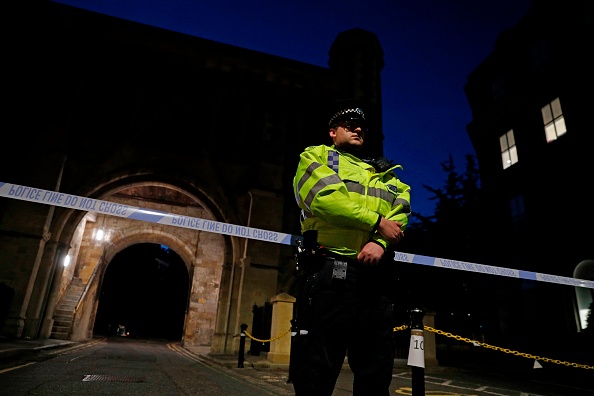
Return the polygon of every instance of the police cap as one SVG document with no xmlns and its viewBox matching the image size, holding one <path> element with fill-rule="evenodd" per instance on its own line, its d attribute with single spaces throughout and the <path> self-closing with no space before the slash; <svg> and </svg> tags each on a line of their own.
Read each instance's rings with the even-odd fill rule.
<svg viewBox="0 0 594 396">
<path fill-rule="evenodd" d="M 365 117 L 364 113 L 362 109 L 358 107 L 353 107 L 349 108 L 345 108 L 339 111 L 332 115 L 329 121 L 329 126 L 331 127 L 340 123 L 348 121 L 355 120 L 363 124 L 365 123 Z"/>
</svg>

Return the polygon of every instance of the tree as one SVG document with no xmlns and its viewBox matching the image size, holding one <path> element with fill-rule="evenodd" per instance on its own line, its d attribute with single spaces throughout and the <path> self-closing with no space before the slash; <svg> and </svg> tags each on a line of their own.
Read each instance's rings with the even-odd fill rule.
<svg viewBox="0 0 594 396">
<path fill-rule="evenodd" d="M 481 208 L 479 170 L 474 156 L 469 154 L 466 158 L 466 167 L 463 173 L 458 173 L 452 157 L 440 164 L 447 176 L 443 186 L 436 188 L 424 185 L 423 187 L 433 193 L 431 199 L 436 201 L 434 215 L 424 216 L 413 211 L 411 215 L 416 221 L 412 221 L 406 231 L 406 238 L 399 244 L 398 249 L 407 252 L 460 261 L 481 262 L 483 227 L 480 214 Z M 491 293 L 495 285 L 495 281 L 492 276 L 463 271 L 423 266 L 406 267 L 405 282 L 400 282 L 415 290 L 409 290 L 408 294 L 413 294 L 413 305 L 421 304 L 426 308 L 436 312 L 436 324 L 442 329 L 466 337 L 481 338 L 488 327 L 495 328 L 496 324 L 487 322 L 496 320 L 496 307 L 487 307 L 489 299 L 484 297 Z"/>
<path fill-rule="evenodd" d="M 411 222 L 411 227 L 418 237 L 420 233 L 424 243 L 424 254 L 460 260 L 474 260 L 478 255 L 477 233 L 482 227 L 480 220 L 480 197 L 479 174 L 474 155 L 467 154 L 466 159 L 466 168 L 463 174 L 458 173 L 451 154 L 448 161 L 441 162 L 442 168 L 447 175 L 444 185 L 439 188 L 423 185 L 423 187 L 434 194 L 430 199 L 436 201 L 434 214 L 430 216 L 424 216 L 413 211 L 411 215 L 418 222 Z"/>
</svg>

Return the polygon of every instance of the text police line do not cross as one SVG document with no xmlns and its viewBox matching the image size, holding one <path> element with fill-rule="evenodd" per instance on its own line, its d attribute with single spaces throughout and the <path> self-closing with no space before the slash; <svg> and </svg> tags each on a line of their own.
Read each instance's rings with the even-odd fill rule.
<svg viewBox="0 0 594 396">
<path fill-rule="evenodd" d="M 107 215 L 208 232 L 294 246 L 304 239 L 300 236 L 221 222 L 143 208 L 85 197 L 2 182 L 0 182 L 0 197 L 3 197 L 79 210 L 90 211 Z M 500 276 L 525 279 L 594 289 L 594 281 L 580 279 L 481 264 L 400 252 L 394 252 L 393 260 L 409 263 Z"/>
</svg>

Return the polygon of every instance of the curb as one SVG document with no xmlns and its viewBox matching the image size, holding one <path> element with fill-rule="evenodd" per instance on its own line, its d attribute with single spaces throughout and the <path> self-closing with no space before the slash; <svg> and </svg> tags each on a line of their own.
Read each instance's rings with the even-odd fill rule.
<svg viewBox="0 0 594 396">
<path fill-rule="evenodd" d="M 70 347 L 73 348 L 81 347 L 88 344 L 88 342 L 61 341 L 57 341 L 52 339 L 44 340 L 45 343 L 39 343 L 39 341 L 17 340 L 5 343 L 0 342 L 0 361 L 3 361 L 16 358 L 30 356 L 41 351 L 64 348 Z"/>
</svg>

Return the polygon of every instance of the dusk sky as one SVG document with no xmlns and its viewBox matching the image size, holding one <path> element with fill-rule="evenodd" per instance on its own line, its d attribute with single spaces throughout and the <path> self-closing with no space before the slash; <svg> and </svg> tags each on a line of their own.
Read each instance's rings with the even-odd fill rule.
<svg viewBox="0 0 594 396">
<path fill-rule="evenodd" d="M 472 119 L 464 91 L 467 76 L 493 51 L 498 34 L 514 26 L 529 11 L 531 0 L 428 0 L 406 1 L 395 0 L 295 1 L 244 1 L 222 0 L 215 2 L 192 0 L 61 0 L 57 2 L 116 17 L 314 65 L 328 68 L 328 52 L 338 33 L 355 28 L 362 28 L 376 34 L 383 49 L 385 65 L 382 74 L 384 155 L 405 168 L 398 172 L 399 177 L 412 188 L 412 210 L 427 215 L 433 214 L 435 202 L 428 199 L 433 195 L 422 186 L 443 187 L 447 176 L 440 165 L 452 155 L 458 172 L 463 173 L 466 164 L 465 154 L 475 154 L 465 127 Z"/>
</svg>

